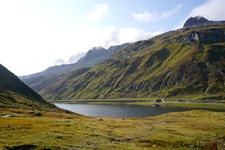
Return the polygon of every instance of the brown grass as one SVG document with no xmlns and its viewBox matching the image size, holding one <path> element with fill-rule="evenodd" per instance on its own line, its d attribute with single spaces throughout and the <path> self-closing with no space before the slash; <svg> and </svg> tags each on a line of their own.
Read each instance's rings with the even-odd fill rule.
<svg viewBox="0 0 225 150">
<path fill-rule="evenodd" d="M 18 148 L 31 149 L 188 149 L 192 148 L 197 149 L 203 149 L 212 146 L 211 142 L 215 141 L 214 147 L 223 148 L 225 143 L 224 139 L 225 135 L 225 113 L 220 112 L 198 111 L 194 111 L 175 113 L 171 113 L 155 117 L 126 119 L 106 118 L 97 118 L 85 117 L 74 114 L 58 113 L 53 112 L 45 113 L 42 112 L 42 116 L 34 116 L 35 113 L 31 111 L 15 109 L 10 109 L 6 110 L 1 108 L 0 111 L 0 149 L 20 149 Z M 10 117 L 5 117 L 6 115 L 10 115 Z"/>
</svg>

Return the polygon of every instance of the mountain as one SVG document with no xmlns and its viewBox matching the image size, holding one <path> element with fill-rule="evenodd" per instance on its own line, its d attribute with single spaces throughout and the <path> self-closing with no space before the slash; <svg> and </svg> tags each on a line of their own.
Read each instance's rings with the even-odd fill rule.
<svg viewBox="0 0 225 150">
<path fill-rule="evenodd" d="M 207 26 L 214 26 L 212 25 L 216 26 L 221 25 L 225 25 L 225 21 L 210 21 L 207 19 L 201 16 L 197 16 L 195 17 L 191 17 L 185 22 L 183 27 L 186 28 L 196 27 Z"/>
<path fill-rule="evenodd" d="M 26 83 L 28 79 L 30 81 L 36 78 L 42 78 L 43 76 L 43 81 L 48 75 L 56 77 L 66 73 L 72 71 L 76 70 L 80 68 L 90 67 L 102 62 L 110 57 L 117 51 L 123 47 L 124 47 L 129 44 L 127 43 L 120 45 L 112 46 L 108 49 L 107 50 L 102 47 L 94 47 L 87 52 L 85 56 L 81 58 L 75 63 L 70 64 L 66 64 L 58 65 L 50 67 L 45 70 L 41 72 L 29 75 L 24 76 L 20 76 L 19 78 Z M 33 87 L 30 82 L 28 83 L 33 89 Z"/>
<path fill-rule="evenodd" d="M 109 59 L 98 65 L 88 69 L 71 72 L 60 78 L 58 78 L 56 83 L 51 84 L 51 86 L 40 89 L 40 93 L 50 99 L 80 99 L 133 98 L 143 98 L 155 96 L 160 97 L 172 97 L 176 96 L 181 97 L 189 95 L 224 95 L 225 91 L 225 25 L 220 26 L 207 26 L 196 28 L 185 28 L 174 31 L 168 32 L 145 41 L 139 41 L 128 45 L 116 53 Z"/>
<path fill-rule="evenodd" d="M 125 43 L 125 44 L 113 46 L 109 47 L 107 50 L 102 47 L 95 47 L 88 51 L 85 56 L 77 61 L 76 63 L 72 64 L 64 64 L 59 66 L 55 66 L 47 68 L 45 71 L 27 76 L 23 76 L 19 78 L 37 92 L 41 94 L 44 98 L 49 99 L 50 97 L 46 95 L 51 95 L 55 92 L 49 92 L 52 94 L 44 94 L 44 92 L 43 92 L 45 88 L 52 88 L 52 86 L 56 86 L 54 85 L 60 86 L 60 82 L 58 82 L 59 79 L 64 78 L 65 78 L 67 73 L 72 72 L 78 70 L 75 74 L 79 75 L 82 73 L 86 72 L 89 68 L 90 67 L 102 62 L 110 57 L 119 50 L 128 45 L 128 43 Z M 84 68 L 86 69 L 81 69 Z"/>
<path fill-rule="evenodd" d="M 39 94 L 32 90 L 32 89 L 22 82 L 21 82 L 19 78 L 12 73 L 6 68 L 0 64 L 0 107 L 4 107 L 21 108 L 26 108 L 33 109 L 44 110 L 53 108 L 57 108 L 54 105 L 49 103 L 42 98 Z"/>
<path fill-rule="evenodd" d="M 104 99 L 127 98 L 167 97 L 182 97 L 187 96 L 198 95 L 221 98 L 225 96 L 225 25 L 209 25 L 207 26 L 204 25 L 200 27 L 190 28 L 184 28 L 168 32 L 149 39 L 129 44 L 122 48 L 111 56 L 110 58 L 101 63 L 90 68 L 83 68 L 73 71 L 68 72 L 56 78 L 49 78 L 45 80 L 39 78 L 27 80 L 26 83 L 36 90 L 43 96 L 48 99 L 58 100 L 81 99 Z M 105 50 L 100 50 L 99 53 L 101 53 Z"/>
<path fill-rule="evenodd" d="M 80 59 L 77 63 L 80 67 L 81 68 L 90 67 L 100 63 L 109 58 L 116 52 L 122 48 L 128 45 L 128 43 L 125 43 L 125 44 L 114 46 L 109 47 L 108 50 L 107 50 L 102 47 L 95 47 L 91 50 L 87 52 L 86 56 Z"/>
</svg>

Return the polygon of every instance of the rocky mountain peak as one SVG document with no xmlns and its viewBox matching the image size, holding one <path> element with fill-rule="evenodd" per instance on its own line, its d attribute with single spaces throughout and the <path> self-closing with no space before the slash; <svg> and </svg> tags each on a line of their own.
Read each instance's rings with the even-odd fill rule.
<svg viewBox="0 0 225 150">
<path fill-rule="evenodd" d="M 225 21 L 211 21 L 207 19 L 202 16 L 198 16 L 194 17 L 190 17 L 184 24 L 183 28 L 187 28 L 198 27 L 204 26 L 217 25 L 224 25 L 225 23 Z"/>
<path fill-rule="evenodd" d="M 90 59 L 91 58 L 100 57 L 104 55 L 106 55 L 104 54 L 108 51 L 102 47 L 98 46 L 100 47 L 94 47 L 87 52 L 86 57 L 88 57 Z"/>
<path fill-rule="evenodd" d="M 194 27 L 201 26 L 210 22 L 209 20 L 201 16 L 197 16 L 195 17 L 191 17 L 185 22 L 183 27 L 187 27 L 186 28 L 190 27 Z"/>
<path fill-rule="evenodd" d="M 98 47 L 94 47 L 91 49 L 89 50 L 96 50 L 94 51 L 101 50 L 106 50 L 106 49 L 100 46 L 96 46 Z"/>
</svg>

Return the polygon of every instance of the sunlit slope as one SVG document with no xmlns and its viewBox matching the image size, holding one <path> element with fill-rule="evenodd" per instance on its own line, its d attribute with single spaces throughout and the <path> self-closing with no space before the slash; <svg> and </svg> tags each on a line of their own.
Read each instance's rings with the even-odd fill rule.
<svg viewBox="0 0 225 150">
<path fill-rule="evenodd" d="M 220 97 L 225 93 L 225 25 L 221 26 L 212 26 L 196 28 L 184 29 L 168 32 L 150 39 L 130 44 L 116 53 L 109 59 L 99 65 L 86 70 L 81 73 L 77 73 L 83 70 L 68 73 L 60 78 L 48 88 L 43 88 L 39 93 L 49 99 L 95 99 L 118 98 L 142 98 L 155 96 L 160 97 L 169 97 L 191 95 L 216 95 Z"/>
<path fill-rule="evenodd" d="M 39 94 L 34 91 L 29 87 L 27 85 L 20 81 L 18 77 L 17 77 L 7 69 L 3 66 L 0 63 L 0 107 L 13 108 L 20 108 L 37 109 L 41 110 L 53 108 L 57 108 L 55 106 L 45 101 Z"/>
</svg>

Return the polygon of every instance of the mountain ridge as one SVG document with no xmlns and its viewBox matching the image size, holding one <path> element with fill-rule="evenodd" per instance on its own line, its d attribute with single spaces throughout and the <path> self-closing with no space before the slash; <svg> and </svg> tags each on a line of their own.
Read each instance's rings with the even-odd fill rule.
<svg viewBox="0 0 225 150">
<path fill-rule="evenodd" d="M 46 98 L 55 100 L 66 99 L 102 99 L 133 98 L 164 97 L 168 97 L 198 95 L 216 95 L 221 97 L 225 91 L 225 37 L 225 25 L 209 25 L 192 28 L 184 28 L 168 32 L 154 37 L 147 40 L 138 41 L 130 44 L 117 51 L 112 57 L 97 65 L 90 68 L 80 69 L 75 71 L 69 72 L 55 80 L 46 86 L 38 89 L 38 92 Z M 34 86 L 34 81 L 31 81 L 32 84 L 26 83 Z M 37 90 L 38 86 L 35 87 Z"/>
<path fill-rule="evenodd" d="M 225 21 L 211 21 L 201 16 L 194 16 L 196 17 L 191 17 L 184 23 L 183 28 L 190 28 L 197 27 L 206 26 L 225 25 Z"/>
<path fill-rule="evenodd" d="M 67 72 L 73 71 L 77 69 L 86 67 L 90 67 L 99 63 L 100 63 L 110 57 L 117 51 L 128 44 L 129 43 L 124 43 L 124 44 L 112 46 L 107 49 L 106 49 L 102 47 L 94 47 L 87 52 L 84 57 L 80 58 L 76 63 L 68 64 L 57 65 L 49 67 L 43 71 L 29 75 L 21 76 L 19 78 L 24 81 L 27 79 L 44 76 L 47 75 L 51 74 L 52 75 L 59 75 L 64 74 Z"/>
</svg>

